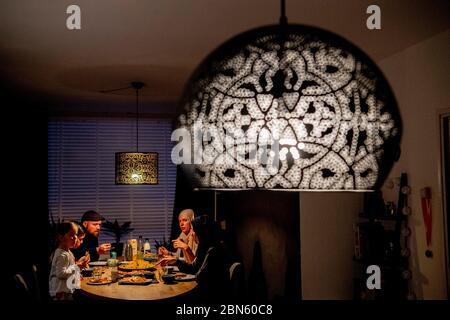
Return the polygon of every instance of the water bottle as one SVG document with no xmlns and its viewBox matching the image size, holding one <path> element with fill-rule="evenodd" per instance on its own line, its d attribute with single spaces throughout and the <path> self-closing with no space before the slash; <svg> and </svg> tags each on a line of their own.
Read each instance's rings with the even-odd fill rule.
<svg viewBox="0 0 450 320">
<path fill-rule="evenodd" d="M 151 247 L 150 243 L 149 238 L 145 238 L 144 247 L 144 257 L 147 253 L 147 255 L 151 253 Z"/>
</svg>

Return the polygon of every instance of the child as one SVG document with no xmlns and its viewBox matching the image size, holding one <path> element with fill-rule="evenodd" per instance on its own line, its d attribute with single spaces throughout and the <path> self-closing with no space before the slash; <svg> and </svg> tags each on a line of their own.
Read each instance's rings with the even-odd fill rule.
<svg viewBox="0 0 450 320">
<path fill-rule="evenodd" d="M 86 235 L 86 234 L 82 225 L 76 224 L 78 229 L 77 236 L 77 240 L 74 249 L 78 249 L 81 245 Z M 90 261 L 90 256 L 88 251 L 86 251 L 86 254 L 76 261 L 76 265 L 81 269 L 87 268 Z"/>
<path fill-rule="evenodd" d="M 72 222 L 63 222 L 58 225 L 56 236 L 58 248 L 54 251 L 52 261 L 49 280 L 49 289 L 50 295 L 53 300 L 72 300 L 72 294 L 75 287 L 67 284 L 71 282 L 71 279 L 69 279 L 72 275 L 79 278 L 79 272 L 77 273 L 78 268 L 75 262 L 75 259 L 70 249 L 75 247 L 77 243 L 77 237 L 78 229 L 76 224 Z M 76 282 L 79 282 L 79 279 L 72 279 Z"/>
</svg>

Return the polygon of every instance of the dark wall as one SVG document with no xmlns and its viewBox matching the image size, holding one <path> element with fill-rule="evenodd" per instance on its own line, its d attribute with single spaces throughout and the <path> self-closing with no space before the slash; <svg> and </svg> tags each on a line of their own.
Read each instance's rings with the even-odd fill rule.
<svg viewBox="0 0 450 320">
<path fill-rule="evenodd" d="M 9 86 L 8 82 L 0 80 L 0 91 L 4 112 L 2 118 L 4 166 L 3 179 L 5 183 L 3 195 L 4 203 L 3 217 L 6 221 L 3 227 L 8 236 L 4 238 L 4 245 L 7 249 L 8 267 L 7 283 L 14 286 L 13 275 L 20 272 L 32 284 L 32 264 L 36 265 L 38 269 L 39 285 L 45 294 L 48 290 L 48 237 L 47 182 L 47 114 L 46 109 L 38 98 L 32 97 Z"/>
<path fill-rule="evenodd" d="M 264 191 L 228 191 L 217 193 L 217 208 L 219 220 L 224 220 L 229 239 L 237 254 L 243 263 L 246 275 L 246 294 L 249 300 L 256 301 L 263 301 L 267 300 L 298 301 L 301 296 L 300 242 L 299 193 Z"/>
</svg>

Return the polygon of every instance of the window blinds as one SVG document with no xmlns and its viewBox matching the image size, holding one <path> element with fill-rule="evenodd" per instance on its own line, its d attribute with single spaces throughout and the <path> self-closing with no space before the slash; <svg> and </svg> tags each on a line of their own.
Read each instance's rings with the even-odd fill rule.
<svg viewBox="0 0 450 320">
<path fill-rule="evenodd" d="M 171 136 L 171 120 L 139 119 L 139 152 L 158 152 L 159 185 L 115 185 L 115 152 L 136 151 L 136 120 L 132 118 L 88 118 L 84 119 L 51 119 L 48 123 L 48 203 L 50 212 L 55 219 L 80 220 L 83 213 L 91 209 L 96 210 L 110 221 L 117 219 L 119 223 L 132 220 L 131 227 L 136 229 L 130 234 L 123 237 L 122 241 L 142 235 L 145 238 L 149 238 L 154 246 L 154 239 L 160 241 L 164 238 L 169 240 L 176 179 L 176 166 L 172 164 L 170 156 L 172 147 Z M 100 242 L 113 242 L 113 237 L 101 232 Z"/>
</svg>

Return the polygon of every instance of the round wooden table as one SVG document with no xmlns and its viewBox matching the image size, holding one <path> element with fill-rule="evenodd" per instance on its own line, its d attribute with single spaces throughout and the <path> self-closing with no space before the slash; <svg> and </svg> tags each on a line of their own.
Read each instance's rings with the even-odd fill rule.
<svg viewBox="0 0 450 320">
<path fill-rule="evenodd" d="M 172 284 L 156 283 L 152 283 L 148 285 L 121 285 L 117 282 L 104 285 L 93 285 L 87 284 L 89 278 L 84 278 L 81 282 L 81 293 L 89 297 L 97 299 L 108 299 L 131 300 L 156 300 L 167 299 L 182 295 L 194 289 L 197 285 L 197 281 L 176 282 Z"/>
</svg>

